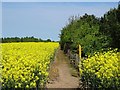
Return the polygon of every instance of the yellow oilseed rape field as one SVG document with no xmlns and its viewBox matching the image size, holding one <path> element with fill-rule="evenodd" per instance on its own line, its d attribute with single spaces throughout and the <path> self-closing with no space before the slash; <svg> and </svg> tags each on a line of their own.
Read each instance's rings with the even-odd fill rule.
<svg viewBox="0 0 120 90">
<path fill-rule="evenodd" d="M 120 52 L 117 52 L 117 49 L 113 50 L 112 50 L 105 52 L 99 53 L 99 52 L 94 54 L 94 56 L 90 57 L 88 57 L 88 59 L 82 61 L 80 65 L 80 69 L 81 79 L 83 82 L 88 82 L 86 83 L 89 87 L 104 88 L 116 88 L 116 90 L 119 90 L 120 88 Z"/>
<path fill-rule="evenodd" d="M 44 85 L 48 78 L 48 71 L 50 62 L 54 59 L 55 50 L 58 48 L 59 44 L 58 43 L 48 42 L 50 43 L 41 42 L 37 43 L 33 42 L 28 42 L 26 43 L 6 43 L 2 44 L 2 49 L 1 56 L 2 54 L 1 63 L 1 68 L 0 73 L 2 73 L 2 76 L 0 77 L 0 81 L 2 84 L 2 88 L 35 88 L 42 87 Z"/>
</svg>

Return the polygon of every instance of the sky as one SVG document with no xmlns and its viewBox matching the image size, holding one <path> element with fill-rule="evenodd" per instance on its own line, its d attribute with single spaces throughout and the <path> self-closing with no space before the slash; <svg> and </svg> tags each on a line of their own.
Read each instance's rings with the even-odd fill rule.
<svg viewBox="0 0 120 90">
<path fill-rule="evenodd" d="M 37 38 L 47 39 L 49 38 L 52 40 L 58 41 L 59 39 L 60 30 L 68 23 L 68 18 L 74 15 L 79 15 L 81 16 L 85 14 L 85 13 L 89 14 L 93 14 L 98 17 L 100 17 L 104 15 L 104 13 L 105 13 L 112 8 L 116 8 L 118 4 L 118 2 L 4 2 L 6 1 L 2 2 L 2 37 L 18 37 L 33 36 Z"/>
<path fill-rule="evenodd" d="M 2 3 L 0 1 L 0 37 L 2 37 Z"/>
<path fill-rule="evenodd" d="M 27 1 L 32 2 L 118 2 L 120 0 L 0 0 L 3 2 L 29 2 Z"/>
</svg>

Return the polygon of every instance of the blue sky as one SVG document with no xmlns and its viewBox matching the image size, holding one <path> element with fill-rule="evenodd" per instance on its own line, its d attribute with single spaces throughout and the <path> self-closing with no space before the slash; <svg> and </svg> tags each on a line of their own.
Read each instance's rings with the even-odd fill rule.
<svg viewBox="0 0 120 90">
<path fill-rule="evenodd" d="M 95 2 L 74 2 L 53 2 L 14 2 L 3 2 L 2 5 L 2 36 L 5 37 L 13 37 L 18 36 L 16 37 L 33 36 L 39 38 L 46 39 L 51 38 L 49 39 L 55 40 L 59 40 L 58 34 L 60 34 L 60 30 L 67 24 L 68 20 L 69 17 L 75 15 L 84 15 L 85 13 L 97 15 L 95 16 L 99 17 L 101 16 L 111 8 L 113 8 L 117 7 L 118 3 L 116 2 Z"/>
<path fill-rule="evenodd" d="M 120 0 L 0 0 L 3 2 L 118 2 Z"/>
<path fill-rule="evenodd" d="M 0 1 L 0 37 L 2 37 L 2 3 Z"/>
</svg>

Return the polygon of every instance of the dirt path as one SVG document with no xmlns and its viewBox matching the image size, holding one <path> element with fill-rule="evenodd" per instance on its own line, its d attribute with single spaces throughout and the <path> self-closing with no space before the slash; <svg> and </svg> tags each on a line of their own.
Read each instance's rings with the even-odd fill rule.
<svg viewBox="0 0 120 90">
<path fill-rule="evenodd" d="M 63 50 L 62 52 L 59 48 L 56 54 L 55 60 L 51 66 L 50 73 L 50 79 L 47 84 L 47 86 L 46 84 L 47 88 L 77 88 L 79 84 L 79 79 L 77 77 L 73 77 L 71 74 L 70 69 L 70 67 L 68 63 L 68 58 L 64 55 Z"/>
</svg>

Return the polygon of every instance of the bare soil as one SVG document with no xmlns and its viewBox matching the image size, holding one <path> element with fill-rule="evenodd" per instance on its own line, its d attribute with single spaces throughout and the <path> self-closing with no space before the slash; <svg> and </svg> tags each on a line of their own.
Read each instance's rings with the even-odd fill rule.
<svg viewBox="0 0 120 90">
<path fill-rule="evenodd" d="M 68 63 L 68 58 L 66 56 L 63 52 L 63 50 L 62 52 L 59 48 L 56 53 L 54 62 L 51 64 L 49 72 L 49 79 L 47 84 L 46 85 L 47 88 L 78 88 L 79 84 L 79 78 L 78 77 L 74 77 L 71 75 L 69 61 Z"/>
</svg>

